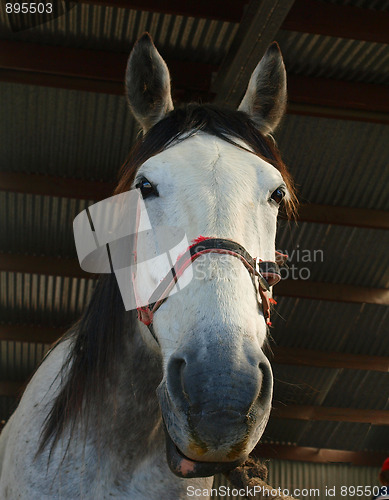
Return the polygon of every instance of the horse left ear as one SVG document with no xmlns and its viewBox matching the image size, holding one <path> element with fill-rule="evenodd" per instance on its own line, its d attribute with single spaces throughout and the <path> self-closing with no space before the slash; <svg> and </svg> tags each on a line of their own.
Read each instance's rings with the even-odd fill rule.
<svg viewBox="0 0 389 500">
<path fill-rule="evenodd" d="M 173 105 L 171 95 L 170 76 L 169 71 L 165 62 L 157 50 L 149 34 L 145 33 L 136 43 L 130 54 L 126 71 L 126 89 L 127 99 L 131 109 L 135 117 L 142 126 L 144 133 L 164 117 L 167 113 L 173 109 Z"/>
<path fill-rule="evenodd" d="M 287 100 L 286 73 L 284 64 L 281 52 L 277 43 L 273 42 L 269 47 L 261 60 L 255 69 L 250 79 L 246 93 L 238 109 L 247 113 L 255 123 L 260 131 L 265 135 L 272 133 L 276 128 L 285 113 Z"/>
</svg>

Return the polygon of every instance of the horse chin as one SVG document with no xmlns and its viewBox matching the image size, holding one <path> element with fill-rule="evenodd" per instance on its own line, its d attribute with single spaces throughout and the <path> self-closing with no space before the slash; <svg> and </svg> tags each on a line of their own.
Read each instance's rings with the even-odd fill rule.
<svg viewBox="0 0 389 500">
<path fill-rule="evenodd" d="M 164 426 L 166 442 L 166 449 L 167 461 L 170 469 L 176 476 L 184 478 L 209 477 L 219 473 L 230 471 L 243 463 L 248 457 L 243 457 L 239 460 L 232 462 L 214 462 L 196 461 L 185 456 L 178 448 L 175 444 Z"/>
</svg>

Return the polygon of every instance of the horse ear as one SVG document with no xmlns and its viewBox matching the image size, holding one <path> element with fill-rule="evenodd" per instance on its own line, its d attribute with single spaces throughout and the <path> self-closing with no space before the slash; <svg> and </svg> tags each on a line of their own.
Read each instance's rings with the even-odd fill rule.
<svg viewBox="0 0 389 500">
<path fill-rule="evenodd" d="M 169 71 L 165 62 L 157 50 L 149 34 L 145 33 L 136 43 L 130 54 L 127 65 L 126 74 L 126 93 L 129 105 L 135 117 L 142 126 L 144 133 L 164 117 L 167 113 L 173 109 L 173 105 L 171 96 L 170 79 Z"/>
<path fill-rule="evenodd" d="M 261 60 L 255 69 L 250 79 L 246 93 L 238 109 L 247 113 L 255 123 L 260 131 L 265 135 L 272 133 L 279 123 L 285 112 L 287 99 L 286 78 L 286 72 L 281 52 L 277 43 L 273 42 L 269 47 Z"/>
</svg>

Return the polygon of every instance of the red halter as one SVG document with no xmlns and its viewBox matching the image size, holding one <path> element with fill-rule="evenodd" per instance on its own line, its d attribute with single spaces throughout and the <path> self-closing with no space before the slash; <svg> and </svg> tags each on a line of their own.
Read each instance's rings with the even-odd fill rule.
<svg viewBox="0 0 389 500">
<path fill-rule="evenodd" d="M 149 299 L 148 305 L 137 308 L 139 320 L 149 327 L 154 337 L 154 333 L 151 329 L 154 313 L 162 304 L 167 299 L 170 292 L 184 272 L 192 262 L 202 255 L 208 253 L 215 253 L 232 255 L 240 260 L 246 268 L 252 277 L 253 282 L 257 295 L 258 301 L 262 306 L 263 312 L 267 325 L 271 327 L 270 314 L 270 303 L 276 303 L 268 294 L 270 287 L 274 285 L 280 281 L 281 276 L 278 264 L 283 265 L 287 259 L 287 255 L 276 252 L 276 262 L 270 261 L 262 261 L 256 258 L 252 258 L 245 248 L 232 240 L 217 238 L 212 238 L 200 236 L 191 243 L 193 243 L 182 256 L 178 257 L 176 263 L 167 274 L 157 287 Z"/>
</svg>

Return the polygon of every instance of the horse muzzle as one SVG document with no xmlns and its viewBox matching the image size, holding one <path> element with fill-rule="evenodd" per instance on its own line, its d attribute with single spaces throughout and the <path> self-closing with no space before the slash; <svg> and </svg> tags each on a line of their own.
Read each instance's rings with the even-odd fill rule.
<svg viewBox="0 0 389 500">
<path fill-rule="evenodd" d="M 194 460 L 189 458 L 183 454 L 175 444 L 164 426 L 166 446 L 166 454 L 169 467 L 172 472 L 179 477 L 187 478 L 202 477 L 209 477 L 219 473 L 227 472 L 240 465 L 244 462 L 246 458 L 241 459 L 233 462 L 210 462 Z"/>
<path fill-rule="evenodd" d="M 272 375 L 269 362 L 261 351 L 253 357 L 251 348 L 250 356 L 243 356 L 238 365 L 227 358 L 236 356 L 236 353 L 214 352 L 211 348 L 201 362 L 190 352 L 173 354 L 168 364 L 166 378 L 157 389 L 166 431 L 167 458 L 171 469 L 175 474 L 185 477 L 204 477 L 233 468 L 245 460 L 260 438 L 266 425 L 270 412 L 272 392 Z"/>
</svg>

